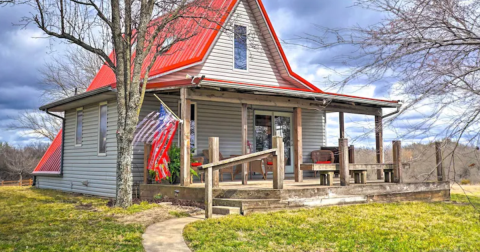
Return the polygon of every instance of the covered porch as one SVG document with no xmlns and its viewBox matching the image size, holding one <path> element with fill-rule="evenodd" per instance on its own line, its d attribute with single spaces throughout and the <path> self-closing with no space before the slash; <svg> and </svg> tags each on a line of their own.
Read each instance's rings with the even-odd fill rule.
<svg viewBox="0 0 480 252">
<path fill-rule="evenodd" d="M 340 124 L 339 132 L 342 140 L 345 136 L 344 114 L 348 113 L 368 115 L 375 118 L 375 127 L 377 159 L 377 163 L 383 164 L 383 133 L 382 121 L 383 115 L 382 108 L 395 109 L 401 105 L 396 102 L 375 100 L 349 96 L 342 96 L 325 93 L 313 93 L 288 89 L 221 83 L 217 83 L 213 81 L 204 81 L 198 84 L 187 85 L 183 87 L 167 87 L 151 90 L 155 93 L 172 97 L 178 97 L 178 113 L 183 121 L 180 125 L 178 140 L 181 151 L 181 161 L 180 184 L 188 187 L 194 180 L 196 184 L 203 180 L 191 179 L 190 168 L 192 163 L 210 163 L 208 151 L 208 137 L 220 137 L 219 158 L 224 159 L 253 153 L 271 148 L 273 136 L 282 136 L 285 147 L 285 176 L 290 177 L 296 182 L 302 182 L 303 178 L 318 175 L 321 171 L 312 172 L 307 169 L 302 169 L 302 164 L 311 164 L 318 161 L 311 158 L 314 151 L 327 151 L 325 129 L 326 113 L 338 113 Z M 214 181 L 229 181 L 234 180 L 241 181 L 241 185 L 248 185 L 249 180 L 272 178 L 271 162 L 267 160 L 261 160 L 238 165 L 227 171 L 222 170 L 220 174 L 214 174 Z M 339 149 L 333 150 L 336 159 L 329 160 L 330 163 L 338 163 Z M 384 175 L 383 170 L 370 167 L 378 170 L 377 179 L 382 182 Z M 192 161 L 189 154 L 194 147 L 196 152 Z M 209 114 L 211 121 L 204 119 L 207 109 Z M 224 125 L 232 129 L 227 135 Z M 349 163 L 355 163 L 354 158 L 350 158 Z M 224 109 L 228 106 L 234 106 L 234 109 Z M 209 107 L 205 109 L 204 103 L 208 103 Z M 204 130 L 207 124 L 210 130 Z M 335 146 L 336 142 L 328 144 Z M 192 110 L 196 110 L 193 117 Z M 353 150 L 349 155 L 353 157 Z"/>
</svg>

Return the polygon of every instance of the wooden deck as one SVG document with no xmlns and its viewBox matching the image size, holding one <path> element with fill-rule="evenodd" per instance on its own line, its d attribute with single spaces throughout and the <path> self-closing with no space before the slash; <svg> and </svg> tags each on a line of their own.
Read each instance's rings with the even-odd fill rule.
<svg viewBox="0 0 480 252">
<path fill-rule="evenodd" d="M 256 178 L 249 180 L 247 185 L 242 185 L 241 180 L 229 181 L 220 182 L 220 186 L 219 189 L 269 189 L 273 188 L 273 182 L 270 175 L 266 180 Z M 320 178 L 317 176 L 316 178 L 310 177 L 306 178 L 301 182 L 295 182 L 294 178 L 286 178 L 284 181 L 284 189 L 294 189 L 317 188 L 325 188 L 329 186 L 320 185 Z M 381 180 L 368 180 L 367 184 L 388 184 Z M 190 185 L 190 187 L 199 188 L 204 188 L 206 184 L 197 182 Z M 340 182 L 339 178 L 334 178 L 334 187 L 340 186 Z M 353 178 L 351 180 L 351 186 L 355 186 Z"/>
</svg>

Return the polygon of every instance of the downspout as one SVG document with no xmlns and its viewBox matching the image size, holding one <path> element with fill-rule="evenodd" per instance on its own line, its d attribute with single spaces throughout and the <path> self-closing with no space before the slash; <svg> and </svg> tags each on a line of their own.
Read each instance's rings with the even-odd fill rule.
<svg viewBox="0 0 480 252">
<path fill-rule="evenodd" d="M 61 161 L 60 174 L 58 175 L 62 176 L 63 174 L 64 156 L 64 151 L 65 145 L 64 147 L 65 135 L 65 118 L 52 113 L 47 110 L 49 109 L 46 109 L 45 112 L 50 115 L 58 118 L 62 120 L 62 138 Z"/>
<path fill-rule="evenodd" d="M 393 112 L 382 116 L 382 119 L 389 117 L 396 114 L 400 112 L 400 107 L 402 106 L 400 106 L 395 109 L 397 110 Z"/>
</svg>

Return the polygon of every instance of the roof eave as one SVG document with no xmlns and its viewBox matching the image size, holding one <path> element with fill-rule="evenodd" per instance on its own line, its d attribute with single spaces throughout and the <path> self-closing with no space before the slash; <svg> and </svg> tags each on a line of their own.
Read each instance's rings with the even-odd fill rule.
<svg viewBox="0 0 480 252">
<path fill-rule="evenodd" d="M 70 97 L 63 99 L 41 106 L 39 109 L 43 111 L 49 110 L 51 112 L 61 112 L 72 107 L 67 105 L 77 102 L 77 105 L 73 105 L 73 107 L 82 105 L 83 103 L 77 101 L 85 100 L 84 104 L 91 103 L 95 102 L 95 99 L 88 99 L 93 97 L 97 97 L 101 100 L 108 99 L 111 95 L 103 95 L 109 93 L 113 93 L 117 90 L 111 87 L 113 86 L 106 86 L 90 91 L 86 92 Z M 100 95 L 104 96 L 99 97 Z"/>
</svg>

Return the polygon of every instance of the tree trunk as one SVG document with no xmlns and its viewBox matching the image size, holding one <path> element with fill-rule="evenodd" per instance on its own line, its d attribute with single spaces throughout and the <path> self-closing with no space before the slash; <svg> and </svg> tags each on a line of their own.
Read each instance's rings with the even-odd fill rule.
<svg viewBox="0 0 480 252">
<path fill-rule="evenodd" d="M 132 143 L 133 137 L 129 137 L 125 136 L 117 135 L 117 152 L 117 189 L 116 206 L 126 208 L 132 204 L 132 186 L 133 182 L 132 167 L 132 158 L 133 150 Z"/>
<path fill-rule="evenodd" d="M 19 183 L 21 187 L 23 184 L 23 177 L 21 173 L 19 174 L 20 178 L 19 176 Z"/>
</svg>

